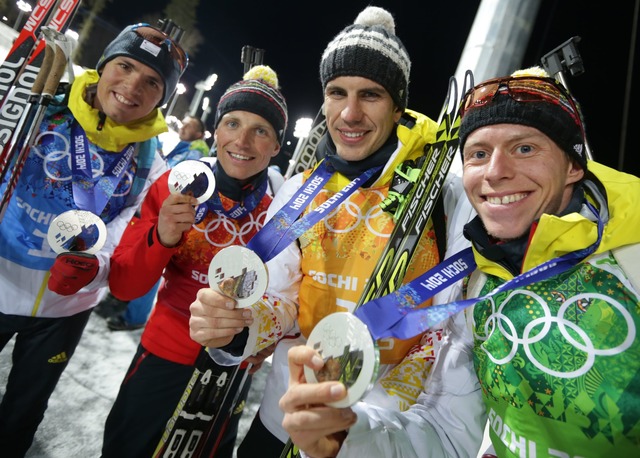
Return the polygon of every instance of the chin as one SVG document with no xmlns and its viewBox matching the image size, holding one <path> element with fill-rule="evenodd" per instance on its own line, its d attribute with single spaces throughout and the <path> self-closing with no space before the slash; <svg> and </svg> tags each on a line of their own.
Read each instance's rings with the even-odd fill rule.
<svg viewBox="0 0 640 458">
<path fill-rule="evenodd" d="M 104 112 L 107 117 L 108 118 L 113 122 L 117 124 L 123 125 L 126 124 L 131 121 L 131 116 L 121 113 L 119 110 L 114 112 L 115 111 L 109 110 L 110 111 L 105 110 Z"/>
<path fill-rule="evenodd" d="M 506 242 L 512 240 L 517 239 L 523 236 L 527 232 L 525 231 L 519 232 L 512 229 L 507 230 L 503 229 L 495 230 L 491 230 L 487 229 L 487 233 L 492 237 L 498 240 Z"/>
</svg>

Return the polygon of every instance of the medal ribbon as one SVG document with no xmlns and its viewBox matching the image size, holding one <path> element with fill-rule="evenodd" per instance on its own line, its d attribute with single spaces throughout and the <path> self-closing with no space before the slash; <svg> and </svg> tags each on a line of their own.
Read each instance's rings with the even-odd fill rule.
<svg viewBox="0 0 640 458">
<path fill-rule="evenodd" d="M 401 339 L 407 339 L 420 334 L 451 316 L 480 301 L 485 300 L 503 291 L 524 287 L 535 282 L 542 281 L 572 268 L 595 251 L 601 242 L 604 224 L 597 210 L 588 202 L 587 206 L 597 218 L 597 240 L 589 247 L 555 258 L 519 275 L 497 287 L 485 296 L 420 308 L 415 308 L 420 304 L 472 272 L 476 267 L 471 247 L 452 256 L 414 280 L 402 286 L 395 291 L 385 296 L 371 300 L 357 309 L 354 314 L 366 324 L 375 340 L 385 337 L 393 337 Z"/>
<path fill-rule="evenodd" d="M 232 219 L 240 219 L 253 211 L 258 205 L 266 193 L 268 184 L 268 180 L 266 178 L 257 188 L 243 198 L 243 202 L 239 202 L 230 209 L 229 210 L 225 209 L 219 195 L 216 190 L 213 195 L 207 202 L 200 205 L 197 210 L 197 214 L 202 214 L 200 220 L 207 214 L 199 208 L 205 205 L 209 210 Z M 213 170 L 215 175 L 217 163 Z M 196 218 L 196 224 L 199 222 Z"/>
<path fill-rule="evenodd" d="M 336 170 L 326 161 L 322 161 L 303 185 L 281 209 L 276 212 L 273 216 L 249 242 L 246 247 L 254 251 L 265 262 L 269 261 L 282 251 L 291 243 L 336 208 L 382 167 L 370 168 L 346 185 L 343 189 L 332 196 L 326 201 L 301 218 L 299 217 L 307 206 L 321 190 Z"/>
<path fill-rule="evenodd" d="M 72 139 L 73 144 L 71 148 L 72 178 L 72 185 L 74 201 L 79 209 L 89 211 L 97 215 L 101 214 L 125 173 L 135 150 L 133 143 L 126 146 L 99 179 L 97 183 L 93 184 L 93 172 L 91 166 L 91 155 L 88 140 L 84 131 L 77 121 L 74 121 L 71 127 Z"/>
</svg>

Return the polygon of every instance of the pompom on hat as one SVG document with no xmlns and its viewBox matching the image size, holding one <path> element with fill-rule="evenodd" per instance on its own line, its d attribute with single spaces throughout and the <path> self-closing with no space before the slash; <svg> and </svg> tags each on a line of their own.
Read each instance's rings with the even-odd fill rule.
<svg viewBox="0 0 640 458">
<path fill-rule="evenodd" d="M 320 77 L 323 89 L 326 88 L 327 83 L 340 76 L 360 76 L 376 82 L 384 87 L 389 93 L 396 104 L 401 109 L 406 108 L 408 101 L 408 89 L 411 63 L 408 53 L 403 44 L 395 34 L 395 22 L 392 15 L 385 9 L 373 6 L 369 6 L 360 13 L 353 24 L 347 27 L 341 32 L 329 43 L 322 56 L 320 64 Z"/>
<path fill-rule="evenodd" d="M 216 129 L 225 113 L 238 110 L 250 112 L 263 117 L 273 126 L 280 144 L 282 146 L 288 122 L 288 114 L 286 101 L 279 89 L 279 83 L 277 75 L 269 66 L 257 65 L 246 72 L 242 80 L 233 84 L 227 89 L 218 102 L 214 126 Z"/>
<path fill-rule="evenodd" d="M 484 98 L 492 98 L 476 106 L 472 105 L 464 108 L 459 133 L 461 153 L 469 135 L 478 128 L 498 124 L 517 124 L 536 128 L 548 137 L 585 170 L 587 169 L 586 148 L 583 132 L 583 124 L 575 100 L 540 67 L 533 67 L 512 73 L 511 78 L 531 79 L 530 83 L 521 83 L 522 91 L 526 96 L 522 102 L 513 97 L 514 90 L 510 89 L 505 92 L 499 89 Z M 499 78 L 478 84 L 472 91 L 478 91 Z M 548 95 L 549 90 L 561 96 Z M 505 83 L 499 83 L 506 86 L 508 78 L 504 78 Z M 545 78 L 541 81 L 536 81 L 535 78 Z"/>
<path fill-rule="evenodd" d="M 167 35 L 159 29 L 144 23 L 139 23 L 127 27 L 110 43 L 106 47 L 96 66 L 96 71 L 101 72 L 107 62 L 119 56 L 125 56 L 136 60 L 148 66 L 157 72 L 163 80 L 164 86 L 163 96 L 158 106 L 166 104 L 175 90 L 179 80 L 188 64 L 188 58 L 184 50 Z"/>
</svg>

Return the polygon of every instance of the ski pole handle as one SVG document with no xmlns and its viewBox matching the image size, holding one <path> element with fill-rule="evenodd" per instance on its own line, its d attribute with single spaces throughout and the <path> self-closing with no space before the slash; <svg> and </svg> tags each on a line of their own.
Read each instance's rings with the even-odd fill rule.
<svg viewBox="0 0 640 458">
<path fill-rule="evenodd" d="M 46 80 L 51 71 L 55 55 L 55 49 L 53 45 L 47 40 L 45 44 L 45 50 L 43 62 L 41 67 L 34 81 L 31 92 L 33 96 L 40 96 L 43 92 Z"/>
<path fill-rule="evenodd" d="M 67 57 L 62 47 L 56 42 L 56 50 L 51 70 L 47 78 L 42 91 L 41 102 L 45 97 L 51 99 L 55 94 L 66 67 L 67 61 Z"/>
</svg>

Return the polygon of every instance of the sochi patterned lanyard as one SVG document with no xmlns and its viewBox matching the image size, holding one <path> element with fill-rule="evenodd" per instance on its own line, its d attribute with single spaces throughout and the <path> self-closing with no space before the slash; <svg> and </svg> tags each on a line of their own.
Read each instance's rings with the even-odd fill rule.
<svg viewBox="0 0 640 458">
<path fill-rule="evenodd" d="M 377 167 L 367 170 L 349 183 L 341 190 L 303 217 L 299 218 L 303 211 L 324 186 L 336 170 L 326 161 L 322 161 L 303 185 L 281 209 L 277 211 L 265 225 L 248 243 L 247 247 L 256 252 L 261 259 L 266 262 L 274 257 L 305 232 L 336 208 L 382 167 Z"/>
<path fill-rule="evenodd" d="M 73 196 L 78 209 L 90 211 L 96 215 L 101 214 L 125 173 L 135 151 L 134 144 L 130 144 L 123 149 L 94 185 L 93 178 L 93 171 L 91 165 L 91 156 L 88 140 L 84 131 L 77 121 L 74 121 L 71 127 L 72 139 L 71 157 L 72 169 L 72 182 Z"/>
<path fill-rule="evenodd" d="M 407 339 L 420 334 L 451 316 L 480 301 L 485 300 L 501 292 L 521 287 L 550 278 L 573 267 L 596 251 L 601 241 L 604 228 L 604 223 L 597 209 L 587 201 L 587 206 L 597 219 L 597 240 L 586 248 L 569 253 L 546 262 L 509 280 L 482 297 L 474 298 L 421 308 L 415 307 L 427 300 L 472 272 L 476 267 L 471 247 L 459 252 L 417 278 L 385 296 L 372 300 L 358 308 L 354 314 L 367 325 L 375 341 L 384 337 L 395 337 L 401 339 Z"/>
</svg>

